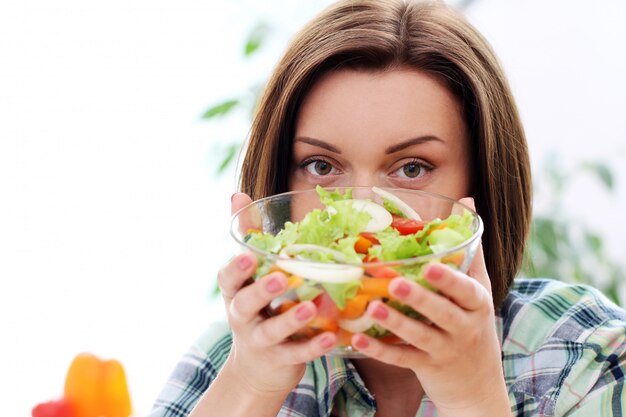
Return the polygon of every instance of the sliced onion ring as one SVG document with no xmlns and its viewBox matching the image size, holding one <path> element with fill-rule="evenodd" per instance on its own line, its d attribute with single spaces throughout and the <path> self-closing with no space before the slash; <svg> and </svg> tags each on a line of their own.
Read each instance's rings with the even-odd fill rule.
<svg viewBox="0 0 626 417">
<path fill-rule="evenodd" d="M 356 319 L 339 319 L 338 322 L 339 327 L 350 332 L 354 333 L 358 333 L 363 332 L 367 330 L 376 323 L 371 317 L 364 313 L 362 316 Z"/>
<path fill-rule="evenodd" d="M 400 199 L 400 198 L 389 192 L 374 186 L 371 190 L 382 198 L 387 200 L 394 204 L 406 217 L 412 219 L 421 221 L 422 220 L 421 216 L 406 203 Z"/>
<path fill-rule="evenodd" d="M 301 252 L 321 252 L 329 254 L 333 256 L 336 261 L 341 262 L 345 262 L 346 259 L 344 254 L 342 252 L 326 247 L 320 245 L 310 244 L 293 244 L 284 248 L 280 251 L 279 256 L 286 258 L 288 258 L 293 255 L 296 255 Z"/>
<path fill-rule="evenodd" d="M 372 233 L 380 232 L 390 226 L 393 220 L 391 214 L 383 207 L 378 204 L 371 201 L 355 199 L 353 200 L 344 200 L 344 202 L 351 204 L 354 209 L 360 211 L 365 212 L 371 216 L 371 219 L 368 223 L 363 231 L 365 232 Z"/>
<path fill-rule="evenodd" d="M 352 265 L 314 262 L 296 259 L 292 259 L 289 255 L 294 255 L 300 252 L 309 251 L 318 251 L 332 254 L 338 262 L 345 261 L 345 257 L 342 253 L 332 249 L 321 246 L 309 244 L 294 244 L 283 249 L 280 253 L 276 265 L 280 268 L 290 273 L 313 281 L 331 283 L 345 283 L 357 280 L 361 278 L 364 272 L 363 268 Z"/>
</svg>

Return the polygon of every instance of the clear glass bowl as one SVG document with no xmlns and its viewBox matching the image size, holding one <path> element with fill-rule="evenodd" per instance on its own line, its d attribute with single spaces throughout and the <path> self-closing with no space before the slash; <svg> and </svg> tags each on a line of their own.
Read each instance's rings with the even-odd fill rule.
<svg viewBox="0 0 626 417">
<path fill-rule="evenodd" d="M 471 216 L 471 236 L 459 244 L 442 252 L 385 262 L 365 258 L 362 262 L 328 263 L 299 259 L 262 250 L 247 243 L 250 233 L 268 233 L 275 235 L 282 230 L 287 222 L 300 222 L 310 210 L 326 208 L 315 189 L 283 193 L 258 200 L 246 206 L 233 215 L 230 231 L 234 239 L 242 248 L 256 254 L 258 261 L 257 278 L 275 270 L 285 272 L 289 282 L 289 290 L 271 302 L 265 311 L 270 315 L 280 314 L 299 303 L 298 287 L 304 284 L 318 289 L 319 294 L 313 300 L 318 309 L 318 315 L 297 333 L 291 339 L 307 339 L 327 330 L 337 333 L 339 343 L 331 354 L 346 357 L 361 357 L 360 353 L 350 345 L 350 338 L 354 331 L 363 331 L 363 327 L 372 324 L 366 316 L 353 316 L 363 311 L 363 305 L 376 298 L 411 317 L 421 319 L 419 314 L 389 295 L 386 285 L 396 276 L 404 276 L 428 287 L 426 281 L 419 276 L 419 271 L 428 264 L 438 262 L 446 263 L 466 273 L 478 247 L 483 230 L 483 223 L 477 213 L 468 206 L 447 197 L 419 190 L 383 188 L 397 197 L 418 213 L 422 220 L 426 223 L 435 219 L 445 219 L 454 214 L 462 214 L 467 210 Z M 358 289 L 342 309 L 334 303 L 326 290 L 327 284 L 292 271 L 314 271 L 316 276 L 327 276 L 342 269 L 350 271 Z M 347 189 L 351 190 L 353 199 L 369 200 L 382 206 L 383 202 L 380 196 L 369 187 L 339 187 L 328 190 L 344 193 Z M 403 343 L 399 338 L 377 326 L 367 328 L 365 333 L 389 343 Z"/>
</svg>

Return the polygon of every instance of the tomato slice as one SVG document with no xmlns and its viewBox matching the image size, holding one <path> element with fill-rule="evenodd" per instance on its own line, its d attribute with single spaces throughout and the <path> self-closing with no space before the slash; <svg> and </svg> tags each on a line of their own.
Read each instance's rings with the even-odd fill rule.
<svg viewBox="0 0 626 417">
<path fill-rule="evenodd" d="M 392 220 L 391 227 L 395 229 L 402 235 L 414 234 L 423 229 L 425 222 L 418 220 L 408 218 L 404 218 L 396 215 L 392 215 Z"/>
<path fill-rule="evenodd" d="M 330 331 L 335 332 L 338 328 L 337 320 L 340 314 L 340 311 L 330 296 L 325 291 L 311 301 L 316 305 L 317 311 L 315 318 L 308 323 L 309 327 L 323 331 Z"/>
</svg>

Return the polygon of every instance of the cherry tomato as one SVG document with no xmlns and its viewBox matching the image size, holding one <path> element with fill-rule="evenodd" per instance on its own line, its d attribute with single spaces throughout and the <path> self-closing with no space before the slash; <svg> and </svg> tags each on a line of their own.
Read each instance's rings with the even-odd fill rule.
<svg viewBox="0 0 626 417">
<path fill-rule="evenodd" d="M 60 399 L 58 400 L 45 402 L 39 404 L 33 408 L 31 413 L 32 417 L 74 417 L 75 415 L 74 410 L 70 403 L 65 399 Z"/>
<path fill-rule="evenodd" d="M 425 222 L 413 219 L 400 217 L 401 216 L 392 215 L 392 220 L 391 227 L 395 229 L 402 235 L 414 234 L 423 229 Z"/>
</svg>

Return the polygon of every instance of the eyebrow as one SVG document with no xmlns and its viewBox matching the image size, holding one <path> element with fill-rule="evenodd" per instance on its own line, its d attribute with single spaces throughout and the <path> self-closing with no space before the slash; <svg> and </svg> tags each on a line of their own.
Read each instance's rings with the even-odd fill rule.
<svg viewBox="0 0 626 417">
<path fill-rule="evenodd" d="M 415 145 L 433 141 L 443 142 L 443 140 L 433 135 L 426 135 L 413 138 L 411 138 L 397 144 L 389 146 L 385 150 L 385 154 L 390 154 L 395 153 Z M 299 136 L 294 139 L 294 142 L 301 142 L 325 149 L 338 154 L 343 153 L 338 148 L 327 142 L 317 139 L 304 136 Z"/>
<path fill-rule="evenodd" d="M 341 151 L 336 147 L 326 142 L 321 140 L 303 136 L 299 136 L 294 139 L 294 142 L 303 142 L 309 144 L 313 146 L 319 147 L 338 154 L 341 154 Z"/>
<path fill-rule="evenodd" d="M 429 142 L 434 141 L 443 142 L 443 140 L 436 136 L 430 135 L 424 135 L 426 136 L 421 136 L 409 139 L 394 145 L 392 145 L 386 148 L 385 151 L 386 154 L 391 154 L 405 149 L 412 146 Z"/>
</svg>

